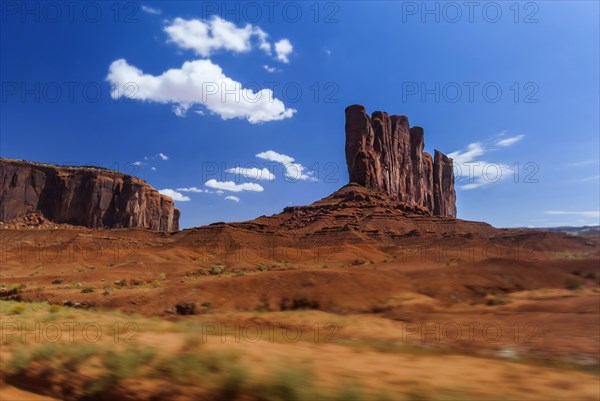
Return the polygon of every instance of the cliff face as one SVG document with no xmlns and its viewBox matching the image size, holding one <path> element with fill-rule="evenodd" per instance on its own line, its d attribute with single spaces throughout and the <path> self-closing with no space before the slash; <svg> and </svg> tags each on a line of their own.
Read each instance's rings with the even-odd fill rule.
<svg viewBox="0 0 600 401">
<path fill-rule="evenodd" d="M 433 159 L 429 153 L 424 152 L 424 130 L 420 127 L 409 127 L 407 116 L 389 115 L 385 112 L 374 112 L 370 118 L 362 105 L 353 105 L 346 108 L 346 158 L 350 181 L 385 193 L 405 203 L 417 205 L 424 208 L 434 215 L 450 217 L 456 217 L 454 181 L 452 160 L 437 150 Z"/>
<path fill-rule="evenodd" d="M 173 200 L 169 197 L 162 195 L 143 180 L 111 170 L 93 167 L 68 167 L 7 159 L 0 159 L 0 220 L 7 221 L 17 218 L 34 211 L 40 211 L 45 218 L 54 222 L 97 228 L 144 228 L 167 232 L 177 231 L 179 227 L 179 210 L 175 208 Z"/>
</svg>

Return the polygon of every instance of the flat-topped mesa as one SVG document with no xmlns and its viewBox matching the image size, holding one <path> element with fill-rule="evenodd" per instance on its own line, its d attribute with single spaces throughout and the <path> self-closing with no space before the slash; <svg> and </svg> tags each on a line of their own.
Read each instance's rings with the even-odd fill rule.
<svg viewBox="0 0 600 401">
<path fill-rule="evenodd" d="M 385 193 L 405 203 L 419 205 L 430 211 L 434 215 L 448 217 L 456 217 L 454 180 L 452 159 L 436 150 L 434 158 L 428 153 L 424 151 L 424 130 L 420 127 L 410 127 L 407 116 L 400 115 L 389 116 L 386 112 L 375 111 L 370 118 L 363 105 L 351 105 L 346 108 L 346 149 L 346 159 L 350 181 Z"/>
<path fill-rule="evenodd" d="M 0 159 L 0 221 L 11 221 L 33 212 L 41 212 L 46 219 L 56 223 L 62 223 L 93 228 L 145 228 L 157 231 L 171 232 L 179 230 L 179 210 L 175 208 L 173 199 L 160 193 L 143 180 L 111 170 L 97 167 L 70 167 L 8 159 Z"/>
</svg>

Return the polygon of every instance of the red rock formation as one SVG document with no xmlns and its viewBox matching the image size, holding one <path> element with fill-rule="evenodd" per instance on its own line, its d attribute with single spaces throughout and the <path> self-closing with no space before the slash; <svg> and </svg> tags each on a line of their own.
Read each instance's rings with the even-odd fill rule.
<svg viewBox="0 0 600 401">
<path fill-rule="evenodd" d="M 420 205 L 435 215 L 451 217 L 456 217 L 454 182 L 452 160 L 436 150 L 434 160 L 429 153 L 424 152 L 424 133 L 421 127 L 409 127 L 407 116 L 389 115 L 385 112 L 375 111 L 370 118 L 362 105 L 353 105 L 346 108 L 346 158 L 350 181 L 385 193 L 405 203 Z"/>
<path fill-rule="evenodd" d="M 0 221 L 10 221 L 35 211 L 41 212 L 45 218 L 56 223 L 64 223 L 95 228 L 146 228 L 158 231 L 170 232 L 179 230 L 179 210 L 175 208 L 173 200 L 169 197 L 162 195 L 143 180 L 111 170 L 97 167 L 69 167 L 0 158 Z"/>
</svg>

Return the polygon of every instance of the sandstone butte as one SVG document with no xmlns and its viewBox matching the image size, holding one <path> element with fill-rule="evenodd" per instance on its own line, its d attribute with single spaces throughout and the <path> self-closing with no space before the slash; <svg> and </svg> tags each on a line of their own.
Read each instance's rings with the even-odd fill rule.
<svg viewBox="0 0 600 401">
<path fill-rule="evenodd" d="M 389 115 L 385 112 L 376 111 L 369 117 L 363 105 L 352 105 L 345 108 L 346 120 L 345 130 L 346 134 L 345 154 L 350 181 L 385 194 L 401 202 L 421 207 L 435 216 L 456 217 L 456 197 L 454 185 L 453 160 L 435 149 L 434 157 L 424 151 L 424 132 L 422 127 L 410 127 L 407 116 L 401 115 Z"/>
<path fill-rule="evenodd" d="M 34 212 L 41 213 L 44 218 L 56 223 L 83 226 L 91 228 L 143 228 L 165 232 L 178 231 L 180 214 L 170 197 L 162 195 L 143 180 L 111 170 L 97 167 L 69 167 L 0 158 L 0 220 L 5 222 L 15 220 Z M 421 127 L 410 127 L 406 116 L 392 115 L 378 111 L 369 116 L 362 105 L 353 105 L 345 108 L 346 122 L 345 126 L 346 140 L 345 151 L 350 184 L 328 198 L 349 207 L 357 193 L 352 186 L 357 184 L 369 191 L 383 195 L 392 202 L 389 207 L 398 208 L 418 214 L 455 218 L 456 213 L 453 165 L 452 159 L 435 149 L 434 157 L 424 151 L 424 133 Z M 369 199 L 380 199 L 365 195 Z M 313 205 L 321 205 L 323 200 Z"/>
<path fill-rule="evenodd" d="M 94 167 L 69 167 L 2 158 L 0 162 L 0 221 L 12 221 L 33 212 L 41 212 L 45 218 L 54 222 L 93 228 L 143 228 L 165 232 L 178 231 L 180 211 L 174 207 L 174 201 L 170 197 L 162 195 L 145 181 L 135 177 L 104 168 Z"/>
</svg>

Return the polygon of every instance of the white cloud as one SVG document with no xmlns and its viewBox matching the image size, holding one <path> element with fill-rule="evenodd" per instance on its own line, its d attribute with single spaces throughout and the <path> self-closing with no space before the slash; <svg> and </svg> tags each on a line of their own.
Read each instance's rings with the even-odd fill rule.
<svg viewBox="0 0 600 401">
<path fill-rule="evenodd" d="M 586 177 L 578 180 L 581 182 L 596 181 L 597 183 L 600 179 L 600 175 L 595 175 L 597 176 Z"/>
<path fill-rule="evenodd" d="M 226 170 L 227 173 L 233 174 L 240 175 L 246 178 L 257 180 L 265 180 L 272 181 L 276 178 L 274 174 L 270 172 L 267 168 L 260 169 L 256 168 L 248 168 L 237 167 L 231 168 Z"/>
<path fill-rule="evenodd" d="M 204 21 L 196 19 L 188 20 L 177 18 L 168 26 L 163 29 L 169 35 L 169 40 L 181 48 L 193 50 L 197 54 L 204 57 L 210 56 L 214 51 L 223 49 L 237 53 L 249 52 L 252 48 L 251 39 L 255 33 L 251 25 L 247 24 L 245 27 L 239 28 L 233 23 L 224 20 L 216 16 L 208 21 Z"/>
<path fill-rule="evenodd" d="M 153 171 L 156 171 L 157 170 L 156 167 L 152 166 L 154 167 L 151 167 L 152 172 Z"/>
<path fill-rule="evenodd" d="M 170 160 L 168 159 L 170 158 L 166 155 L 162 153 L 159 153 L 158 156 L 164 161 Z"/>
<path fill-rule="evenodd" d="M 278 70 L 274 67 L 270 67 L 269 65 L 263 65 L 263 67 L 267 72 L 272 73 L 276 72 Z"/>
<path fill-rule="evenodd" d="M 153 15 L 159 15 L 163 12 L 160 9 L 143 5 L 141 5 L 141 10 L 146 13 Z"/>
<path fill-rule="evenodd" d="M 513 172 L 508 165 L 501 163 L 478 160 L 478 156 L 483 156 L 488 150 L 480 143 L 472 143 L 467 146 L 467 150 L 463 151 L 456 151 L 447 155 L 453 159 L 455 178 L 457 184 L 467 181 L 469 182 L 457 188 L 464 190 L 470 190 L 480 188 L 503 180 L 512 177 Z"/>
<path fill-rule="evenodd" d="M 545 211 L 544 214 L 551 215 L 574 215 L 591 218 L 600 218 L 600 211 Z"/>
<path fill-rule="evenodd" d="M 308 171 L 306 167 L 299 163 L 297 163 L 293 157 L 270 150 L 256 154 L 256 157 L 266 160 L 275 162 L 283 165 L 285 172 L 285 177 L 297 180 L 305 180 L 318 181 L 314 176 L 314 172 Z"/>
<path fill-rule="evenodd" d="M 237 184 L 232 181 L 219 182 L 213 179 L 207 181 L 204 185 L 208 187 L 225 191 L 235 192 L 250 191 L 257 192 L 261 192 L 265 190 L 261 185 L 254 183 L 249 183 Z"/>
<path fill-rule="evenodd" d="M 159 190 L 159 193 L 170 197 L 174 200 L 183 202 L 192 200 L 190 198 L 172 189 L 161 189 L 163 190 Z"/>
<path fill-rule="evenodd" d="M 208 190 L 202 189 L 195 187 L 185 187 L 183 188 L 177 188 L 177 191 L 184 192 L 202 193 L 209 192 Z"/>
<path fill-rule="evenodd" d="M 467 150 L 463 152 L 459 151 L 452 152 L 447 156 L 453 159 L 455 163 L 464 164 L 473 161 L 475 158 L 484 154 L 485 150 L 481 143 L 472 143 L 468 145 Z"/>
<path fill-rule="evenodd" d="M 274 46 L 276 54 L 278 60 L 284 63 L 289 63 L 289 59 L 288 56 L 292 53 L 293 49 L 291 42 L 287 39 L 282 39 L 276 42 Z"/>
<path fill-rule="evenodd" d="M 267 55 L 272 56 L 273 45 L 268 41 L 269 35 L 259 27 L 248 24 L 241 27 L 214 15 L 211 19 L 207 20 L 192 19 L 188 20 L 177 18 L 164 28 L 171 42 L 184 49 L 191 50 L 198 55 L 204 57 L 210 57 L 215 51 L 223 50 L 235 53 L 245 53 L 251 51 L 255 45 Z M 293 47 L 288 39 L 283 39 L 275 43 L 276 59 L 288 63 L 288 55 L 293 51 Z"/>
<path fill-rule="evenodd" d="M 516 136 L 503 139 L 497 141 L 496 144 L 497 146 L 506 147 L 510 146 L 520 141 L 524 138 L 525 135 L 521 134 Z"/>
<path fill-rule="evenodd" d="M 227 196 L 223 199 L 225 200 L 229 200 L 231 201 L 238 202 L 239 204 L 240 199 L 239 197 L 233 196 Z"/>
<path fill-rule="evenodd" d="M 141 166 L 142 164 L 142 162 L 140 161 L 136 161 L 132 163 L 134 166 Z"/>
<path fill-rule="evenodd" d="M 197 60 L 184 63 L 180 69 L 171 69 L 157 76 L 146 74 L 136 67 L 128 64 L 126 60 L 120 59 L 115 61 L 110 65 L 107 80 L 116 88 L 112 93 L 113 98 L 127 97 L 138 100 L 168 104 L 174 104 L 174 112 L 182 117 L 188 109 L 194 105 L 202 105 L 225 120 L 237 118 L 243 118 L 252 124 L 280 120 L 292 117 L 296 110 L 291 108 L 286 108 L 282 101 L 274 98 L 272 90 L 268 89 L 263 89 L 255 93 L 252 89 L 243 89 L 242 84 L 224 75 L 222 68 L 208 60 Z"/>
<path fill-rule="evenodd" d="M 583 160 L 585 161 L 581 161 L 570 163 L 567 165 L 570 167 L 578 167 L 590 165 L 598 163 L 598 160 Z"/>
</svg>

